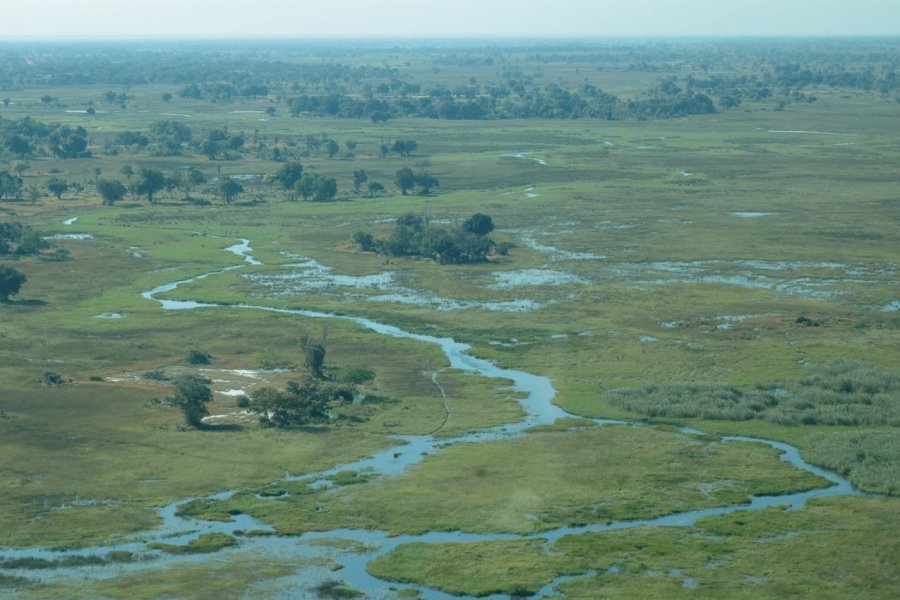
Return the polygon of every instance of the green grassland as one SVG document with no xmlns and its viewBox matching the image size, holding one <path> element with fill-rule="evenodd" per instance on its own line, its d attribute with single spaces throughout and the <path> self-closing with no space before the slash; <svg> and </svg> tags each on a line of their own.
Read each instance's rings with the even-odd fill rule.
<svg viewBox="0 0 900 600">
<path fill-rule="evenodd" d="M 232 489 L 242 490 L 227 502 L 194 501 L 184 512 L 226 519 L 229 510 L 252 514 L 285 535 L 355 526 L 406 534 L 434 530 L 535 533 L 559 526 L 646 517 L 746 501 L 748 496 L 815 488 L 824 482 L 778 461 L 776 452 L 757 444 L 719 443 L 719 435 L 753 435 L 795 444 L 809 462 L 839 471 L 861 488 L 890 496 L 819 500 L 798 511 L 769 510 L 705 519 L 691 528 L 652 528 L 565 537 L 550 548 L 533 539 L 472 544 L 405 546 L 369 565 L 376 576 L 472 595 L 534 591 L 561 575 L 579 575 L 558 588 L 568 597 L 891 597 L 899 584 L 900 435 L 895 422 L 836 425 L 646 415 L 615 402 L 616 395 L 649 385 L 753 386 L 803 380 L 843 358 L 895 376 L 900 365 L 897 305 L 900 270 L 897 117 L 900 105 L 888 96 L 821 89 L 817 103 L 778 110 L 761 102 L 718 114 L 654 121 L 541 120 L 463 121 L 400 119 L 385 123 L 277 115 L 259 121 L 269 99 L 217 103 L 190 99 L 160 100 L 161 86 L 133 87 L 130 109 L 77 115 L 37 101 L 49 92 L 74 108 L 102 95 L 103 85 L 17 91 L 1 114 L 85 126 L 96 143 L 174 112 L 198 131 L 221 127 L 268 139 L 323 134 L 360 143 L 352 158 L 303 158 L 304 167 L 339 179 L 339 202 L 289 202 L 283 189 L 251 182 L 237 203 L 226 206 L 205 189 L 196 192 L 214 202 L 198 208 L 167 192 L 151 207 L 142 197 L 103 207 L 90 184 L 96 168 L 116 179 L 123 164 L 173 170 L 195 165 L 207 175 L 272 174 L 280 163 L 246 154 L 236 161 L 130 155 L 31 160 L 23 181 L 41 187 L 54 170 L 86 184 L 82 192 L 30 202 L 0 202 L 0 220 L 19 220 L 46 235 L 88 233 L 94 239 L 53 239 L 71 258 L 61 262 L 31 257 L 0 259 L 29 277 L 21 292 L 0 308 L 0 548 L 88 546 L 153 529 L 160 505 Z M 519 420 L 523 414 L 506 382 L 449 369 L 439 349 L 416 341 L 379 335 L 344 320 L 307 318 L 243 308 L 239 304 L 315 310 L 373 319 L 412 332 L 452 337 L 498 365 L 551 377 L 560 407 L 582 417 L 639 420 L 650 426 L 595 426 L 576 421 L 506 440 L 448 446 L 401 476 L 264 499 L 255 494 L 283 477 L 323 470 L 391 447 L 393 434 L 452 436 Z M 298 338 L 326 331 L 329 373 L 363 366 L 377 374 L 366 390 L 388 401 L 354 408 L 357 418 L 315 428 L 263 429 L 253 419 L 226 419 L 203 430 L 185 429 L 179 412 L 159 401 L 172 393 L 171 383 L 142 379 L 145 371 L 186 372 L 186 352 L 197 348 L 215 357 L 208 375 L 219 393 L 235 386 L 280 386 L 305 374 Z M 223 562 L 83 583 L 43 583 L 20 589 L 0 571 L 0 596 L 28 591 L 38 597 L 219 597 L 239 588 L 246 597 L 265 596 L 264 580 L 289 574 L 294 565 L 243 558 L 238 550 L 222 550 Z M 363 253 L 350 242 L 355 230 L 389 236 L 395 218 L 410 211 L 450 224 L 482 211 L 496 222 L 495 240 L 515 247 L 485 264 L 453 265 Z M 168 312 L 139 294 L 156 286 L 242 263 L 224 249 L 247 238 L 260 262 L 198 280 L 162 296 L 233 306 Z M 393 172 L 420 161 L 441 180 L 430 196 L 403 196 L 393 188 Z M 349 191 L 357 168 L 389 187 L 385 196 L 364 199 Z M 420 148 L 410 158 L 377 155 L 382 139 L 417 139 Z M 623 95 L 647 87 L 648 73 L 614 74 L 610 86 Z M 217 394 L 210 408 L 214 415 L 235 413 L 234 398 Z M 689 425 L 711 434 L 710 440 L 685 436 L 668 424 Z M 44 371 L 59 372 L 68 383 L 48 387 L 40 381 Z M 393 273 L 384 287 L 347 279 Z M 284 369 L 249 382 L 234 371 Z M 565 64 L 549 64 L 544 72 L 578 79 Z M 323 276 L 298 265 L 308 258 L 329 270 Z M 183 592 L 188 581 L 203 592 Z"/>
</svg>

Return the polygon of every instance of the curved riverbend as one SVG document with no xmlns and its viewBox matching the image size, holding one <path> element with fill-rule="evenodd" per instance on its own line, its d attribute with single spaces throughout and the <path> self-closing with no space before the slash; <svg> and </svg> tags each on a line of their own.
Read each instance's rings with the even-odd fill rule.
<svg viewBox="0 0 900 600">
<path fill-rule="evenodd" d="M 568 535 L 645 527 L 670 526 L 691 526 L 700 518 L 783 505 L 795 509 L 803 506 L 809 498 L 860 494 L 847 479 L 804 462 L 797 448 L 781 442 L 744 436 L 728 436 L 722 441 L 761 443 L 781 451 L 780 459 L 797 468 L 832 482 L 830 487 L 783 495 L 751 497 L 750 502 L 668 515 L 656 518 L 559 528 L 530 535 L 430 532 L 419 535 L 390 536 L 388 532 L 340 529 L 294 537 L 244 537 L 238 550 L 226 549 L 216 555 L 249 550 L 257 556 L 295 556 L 299 559 L 329 558 L 343 566 L 337 576 L 351 586 L 366 591 L 373 597 L 390 597 L 390 589 L 415 588 L 426 598 L 443 600 L 458 597 L 427 588 L 384 581 L 369 575 L 365 567 L 372 560 L 408 543 L 482 542 L 521 539 L 541 539 L 551 544 Z M 538 425 L 548 425 L 562 418 L 577 418 L 553 403 L 556 391 L 547 377 L 499 367 L 491 362 L 468 354 L 469 346 L 453 339 L 409 332 L 365 318 L 299 309 L 276 308 L 250 304 L 221 304 L 161 299 L 157 297 L 186 284 L 247 266 L 262 264 L 252 257 L 249 240 L 244 239 L 225 250 L 243 258 L 243 264 L 161 285 L 140 295 L 146 299 L 158 302 L 164 310 L 188 310 L 206 308 L 236 308 L 315 318 L 347 320 L 383 335 L 414 340 L 439 346 L 447 358 L 451 368 L 512 381 L 511 390 L 519 393 L 524 417 L 520 422 L 489 428 L 461 436 L 436 440 L 434 434 L 395 436 L 397 445 L 366 458 L 317 473 L 286 475 L 286 479 L 307 481 L 316 486 L 328 485 L 326 478 L 341 471 L 356 470 L 380 476 L 397 476 L 448 444 L 473 443 L 517 436 Z M 221 532 L 231 534 L 252 530 L 273 530 L 269 526 L 246 515 L 236 515 L 231 522 L 211 522 L 177 516 L 178 508 L 194 499 L 185 499 L 159 509 L 162 526 L 133 541 L 75 551 L 57 551 L 39 548 L 0 551 L 0 559 L 34 558 L 56 560 L 70 556 L 103 556 L 113 551 L 126 551 L 155 560 L 124 564 L 47 569 L 41 571 L 9 570 L 15 574 L 32 579 L 49 579 L 68 576 L 99 578 L 146 569 L 156 569 L 186 563 L 195 564 L 204 560 L 202 555 L 168 555 L 147 551 L 147 542 L 162 540 L 170 544 L 183 544 L 203 533 Z M 306 589 L 316 580 L 335 577 L 328 571 L 304 569 L 284 580 L 285 589 Z M 342 539 L 366 546 L 366 551 L 335 553 L 315 542 L 324 539 Z M 563 577 L 545 586 L 539 596 L 549 596 L 558 584 L 573 577 Z M 626 421 L 597 419 L 596 424 L 640 424 Z M 449 409 L 438 379 L 439 371 L 434 373 L 433 380 Z M 226 491 L 210 498 L 227 499 L 237 491 Z M 703 433 L 685 427 L 685 435 Z"/>
</svg>

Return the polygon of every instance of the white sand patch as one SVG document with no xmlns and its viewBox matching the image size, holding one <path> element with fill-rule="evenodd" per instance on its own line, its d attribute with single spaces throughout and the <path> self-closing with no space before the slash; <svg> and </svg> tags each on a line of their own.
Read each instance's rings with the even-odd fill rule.
<svg viewBox="0 0 900 600">
<path fill-rule="evenodd" d="M 86 233 L 75 233 L 71 234 L 57 234 L 49 236 L 45 236 L 43 239 L 48 240 L 93 240 L 94 236 L 90 234 Z"/>
<path fill-rule="evenodd" d="M 744 211 L 738 211 L 736 212 L 732 212 L 726 213 L 730 216 L 741 218 L 759 218 L 768 216 L 772 216 L 778 214 L 773 212 Z"/>
<path fill-rule="evenodd" d="M 524 286 L 557 285 L 573 284 L 584 285 L 589 284 L 589 281 L 571 273 L 560 271 L 541 269 L 525 269 L 521 270 L 497 272 L 492 274 L 496 281 L 487 287 L 494 289 L 506 289 Z"/>
</svg>

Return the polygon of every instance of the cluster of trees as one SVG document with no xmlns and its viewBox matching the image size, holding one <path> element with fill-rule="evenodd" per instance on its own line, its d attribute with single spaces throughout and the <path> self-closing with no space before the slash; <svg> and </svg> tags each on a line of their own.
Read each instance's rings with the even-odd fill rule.
<svg viewBox="0 0 900 600">
<path fill-rule="evenodd" d="M 325 423 L 335 420 L 337 408 L 352 404 L 357 400 L 361 402 L 371 401 L 373 397 L 363 393 L 356 386 L 374 379 L 375 373 L 366 369 L 351 369 L 339 382 L 325 373 L 325 366 L 327 329 L 316 339 L 308 334 L 301 335 L 300 344 L 304 357 L 304 366 L 308 373 L 300 382 L 290 381 L 283 390 L 265 387 L 254 392 L 248 406 L 249 410 L 259 415 L 260 422 L 265 426 L 284 427 Z"/>
<path fill-rule="evenodd" d="M 764 99 L 779 93 L 787 97 L 816 85 L 883 93 L 900 90 L 900 53 L 894 44 L 858 41 L 756 43 L 752 41 L 669 43 L 620 42 L 571 45 L 542 43 L 505 47 L 409 48 L 404 52 L 421 60 L 396 61 L 396 49 L 365 47 L 373 65 L 358 65 L 359 49 L 307 44 L 256 44 L 235 49 L 215 43 L 188 46 L 173 44 L 163 50 L 135 45 L 77 46 L 57 44 L 53 51 L 38 52 L 26 45 L 8 47 L 0 64 L 0 89 L 19 90 L 27 86 L 120 85 L 125 91 L 106 90 L 95 101 L 127 106 L 130 85 L 165 84 L 172 87 L 162 97 L 169 102 L 174 95 L 218 103 L 263 98 L 287 103 L 291 114 L 367 118 L 377 122 L 406 115 L 446 119 L 485 119 L 530 117 L 561 118 L 594 117 L 616 119 L 706 113 L 710 104 L 697 96 L 714 94 L 720 108 L 730 108 L 749 98 Z M 663 106 L 659 97 L 650 105 L 642 103 L 654 92 L 621 99 L 597 89 L 602 72 L 646 72 L 697 78 L 716 72 L 701 85 L 688 85 L 683 98 L 669 98 L 673 106 Z M 484 81 L 471 76 L 454 86 L 439 84 L 419 67 L 427 59 L 435 74 L 447 72 L 454 81 L 459 73 L 477 73 Z M 541 80 L 545 69 L 561 64 L 584 76 L 551 83 Z M 60 104 L 58 99 L 47 94 L 41 101 L 48 106 Z M 315 57 L 319 60 L 297 60 L 298 56 Z"/>
<path fill-rule="evenodd" d="M 442 264 L 460 264 L 485 262 L 489 254 L 497 249 L 497 245 L 488 235 L 495 228 L 491 217 L 482 213 L 477 213 L 471 216 L 460 225 L 447 227 L 430 224 L 425 217 L 412 213 L 408 213 L 398 218 L 391 236 L 386 239 L 378 239 L 369 233 L 360 231 L 353 233 L 353 241 L 361 250 L 381 253 L 393 256 L 414 256 L 430 258 Z"/>
<path fill-rule="evenodd" d="M 318 202 L 326 202 L 334 199 L 337 193 L 337 182 L 335 178 L 304 170 L 302 164 L 298 162 L 284 163 L 274 174 L 267 178 L 269 182 L 280 185 L 291 194 L 298 193 L 303 197 L 304 201 L 311 200 Z"/>
<path fill-rule="evenodd" d="M 90 157 L 92 153 L 88 150 L 89 136 L 84 127 L 59 124 L 46 124 L 36 121 L 29 116 L 21 119 L 11 120 L 0 118 L 0 151 L 4 155 L 19 159 L 34 156 L 53 156 L 59 158 L 83 158 Z"/>
<path fill-rule="evenodd" d="M 286 389 L 282 390 L 267 387 L 256 390 L 253 394 L 248 409 L 259 415 L 260 422 L 265 426 L 285 427 L 310 424 L 327 423 L 333 419 L 333 408 L 337 405 L 353 403 L 355 393 L 351 385 L 323 381 L 309 375 L 299 383 L 292 381 L 288 382 Z"/>
<path fill-rule="evenodd" d="M 19 200 L 23 189 L 23 181 L 21 177 L 13 174 L 6 170 L 0 171 L 0 200 Z"/>
<path fill-rule="evenodd" d="M 43 250 L 50 248 L 49 242 L 43 238 L 40 234 L 28 226 L 15 221 L 0 223 L 0 255 L 9 254 L 20 256 L 38 254 Z"/>
<path fill-rule="evenodd" d="M 395 175 L 394 182 L 401 191 L 404 196 L 411 192 L 417 193 L 421 195 L 427 195 L 431 193 L 432 189 L 439 186 L 439 180 L 434 176 L 423 169 L 416 173 L 410 167 L 406 167 L 397 171 Z"/>
</svg>

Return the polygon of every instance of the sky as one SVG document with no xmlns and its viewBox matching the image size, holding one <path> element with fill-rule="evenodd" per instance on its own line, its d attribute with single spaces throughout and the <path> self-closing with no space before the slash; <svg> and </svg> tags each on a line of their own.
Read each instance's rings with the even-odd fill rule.
<svg viewBox="0 0 900 600">
<path fill-rule="evenodd" d="M 3 0 L 0 15 L 0 39 L 74 37 L 85 38 L 222 38 L 243 37 L 258 38 L 365 37 L 410 38 L 433 37 L 557 37 L 836 36 L 900 35 L 900 0 L 338 0 Z"/>
</svg>

